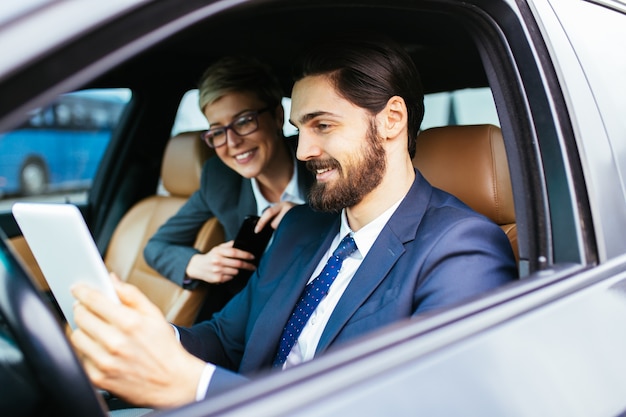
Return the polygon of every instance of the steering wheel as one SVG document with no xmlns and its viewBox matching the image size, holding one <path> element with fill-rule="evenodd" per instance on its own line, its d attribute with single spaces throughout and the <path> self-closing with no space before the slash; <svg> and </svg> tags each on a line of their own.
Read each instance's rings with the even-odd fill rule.
<svg viewBox="0 0 626 417">
<path fill-rule="evenodd" d="M 49 303 L 40 294 L 6 243 L 6 237 L 0 229 L 0 313 L 4 318 L 5 324 L 23 354 L 25 362 L 30 366 L 35 382 L 38 386 L 46 405 L 45 409 L 50 410 L 51 415 L 107 417 L 107 408 L 102 397 L 93 386 L 85 373 Z"/>
</svg>

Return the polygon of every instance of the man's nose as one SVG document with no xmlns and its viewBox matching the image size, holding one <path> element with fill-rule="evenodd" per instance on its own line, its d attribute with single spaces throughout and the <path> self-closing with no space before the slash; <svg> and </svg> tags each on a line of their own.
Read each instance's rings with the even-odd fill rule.
<svg viewBox="0 0 626 417">
<path fill-rule="evenodd" d="M 300 160 L 305 161 L 317 157 L 321 155 L 321 149 L 314 139 L 308 135 L 300 132 L 298 138 L 298 144 L 296 152 L 296 157 Z"/>
</svg>

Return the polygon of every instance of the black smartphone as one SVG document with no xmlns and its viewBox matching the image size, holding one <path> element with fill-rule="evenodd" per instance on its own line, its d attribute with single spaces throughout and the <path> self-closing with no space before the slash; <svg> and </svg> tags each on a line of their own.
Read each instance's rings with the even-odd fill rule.
<svg viewBox="0 0 626 417">
<path fill-rule="evenodd" d="M 254 233 L 254 229 L 260 217 L 255 215 L 246 216 L 235 238 L 233 247 L 252 253 L 256 258 L 250 262 L 257 266 L 272 236 L 274 230 L 269 223 L 258 233 Z M 245 270 L 241 270 L 230 283 L 229 287 L 238 292 L 247 282 L 253 271 Z"/>
<path fill-rule="evenodd" d="M 260 217 L 255 215 L 250 215 L 245 217 L 243 222 L 234 241 L 234 247 L 252 253 L 256 258 L 251 262 L 258 266 L 259 260 L 266 248 L 273 233 L 273 229 L 269 223 L 258 233 L 254 233 L 254 229 Z"/>
</svg>

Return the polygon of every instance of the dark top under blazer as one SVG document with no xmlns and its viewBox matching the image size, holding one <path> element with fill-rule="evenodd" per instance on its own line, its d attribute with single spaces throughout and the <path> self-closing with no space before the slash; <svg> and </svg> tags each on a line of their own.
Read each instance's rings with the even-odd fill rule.
<svg viewBox="0 0 626 417">
<path fill-rule="evenodd" d="M 181 286 L 186 277 L 185 271 L 191 257 L 199 252 L 192 247 L 202 225 L 210 218 L 216 217 L 224 228 L 226 241 L 233 240 L 246 215 L 257 214 L 257 206 L 252 187 L 251 180 L 243 177 L 223 163 L 218 156 L 209 159 L 203 166 L 200 187 L 179 210 L 179 211 L 160 227 L 144 248 L 144 258 L 149 265 L 161 274 Z M 298 187 L 306 193 L 315 179 L 312 173 L 307 170 L 303 162 L 298 161 Z M 285 139 L 294 156 L 297 145 L 297 139 Z"/>
<path fill-rule="evenodd" d="M 424 312 L 451 305 L 516 279 L 517 275 L 516 263 L 508 239 L 499 226 L 472 210 L 452 195 L 433 187 L 416 170 L 416 178 L 406 197 L 386 224 L 349 284 L 332 314 L 317 346 L 316 355 L 381 327 Z M 306 204 L 290 210 L 281 222 L 272 245 L 245 288 L 209 321 L 202 322 L 190 328 L 179 328 L 182 343 L 188 351 L 202 359 L 222 367 L 212 378 L 208 393 L 218 392 L 223 385 L 232 383 L 232 374 L 226 379 L 227 369 L 248 376 L 271 367 L 282 330 L 303 289 L 340 227 L 340 215 L 314 212 Z"/>
</svg>

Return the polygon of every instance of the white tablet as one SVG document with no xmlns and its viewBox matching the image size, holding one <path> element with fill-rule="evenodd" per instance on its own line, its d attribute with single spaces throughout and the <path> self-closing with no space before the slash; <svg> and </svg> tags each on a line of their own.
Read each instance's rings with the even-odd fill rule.
<svg viewBox="0 0 626 417">
<path fill-rule="evenodd" d="M 72 329 L 76 328 L 73 318 L 73 305 L 75 301 L 69 290 L 74 283 L 83 282 L 103 292 L 119 303 L 119 300 L 115 292 L 107 269 L 78 208 L 71 204 L 25 203 L 15 203 L 12 208 L 13 214 L 60 308 Z"/>
</svg>

